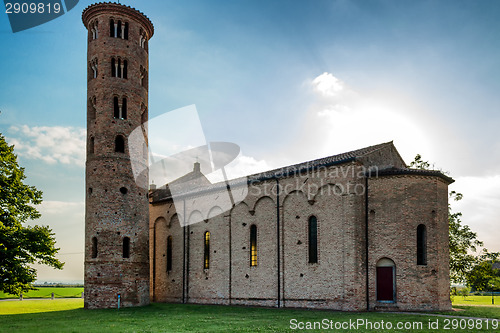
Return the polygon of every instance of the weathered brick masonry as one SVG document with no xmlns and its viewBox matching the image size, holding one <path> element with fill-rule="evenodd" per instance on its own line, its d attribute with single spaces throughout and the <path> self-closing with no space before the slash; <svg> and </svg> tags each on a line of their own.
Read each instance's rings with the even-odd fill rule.
<svg viewBox="0 0 500 333">
<path fill-rule="evenodd" d="M 119 294 L 122 306 L 137 306 L 149 304 L 149 218 L 147 192 L 148 176 L 145 172 L 136 179 L 132 173 L 131 159 L 146 166 L 147 155 L 130 149 L 126 139 L 134 129 L 142 127 L 146 131 L 148 97 L 147 82 L 148 59 L 147 40 L 153 36 L 153 25 L 143 14 L 129 7 L 112 3 L 98 3 L 90 6 L 84 10 L 82 20 L 88 31 L 87 139 L 85 245 L 85 308 L 106 308 L 117 307 Z"/>
<path fill-rule="evenodd" d="M 227 186 L 223 183 L 193 188 L 175 203 L 167 187 L 151 191 L 150 219 L 151 297 L 156 302 L 172 302 L 322 308 L 350 311 L 377 310 L 444 310 L 452 308 L 449 298 L 447 187 L 452 180 L 439 172 L 407 169 L 391 142 L 250 176 L 247 181 L 231 188 L 234 194 L 249 185 L 247 197 L 225 213 L 212 198 L 222 196 Z M 309 262 L 309 221 L 312 216 L 317 220 L 317 262 Z M 425 263 L 417 263 L 417 227 L 425 225 Z M 250 228 L 253 224 L 257 227 L 257 265 L 252 267 L 250 259 Z M 210 268 L 204 269 L 204 233 L 210 232 Z M 377 273 L 377 266 L 387 266 L 393 276 L 390 283 Z M 387 288 L 391 299 L 383 299 L 377 288 Z M 188 178 L 203 177 L 196 166 Z M 172 268 L 167 268 L 168 251 L 172 255 Z M 176 211 L 176 207 L 187 207 L 188 214 Z M 172 249 L 167 249 L 166 237 L 171 237 Z M 206 210 L 205 203 L 210 203 L 212 208 Z"/>
</svg>

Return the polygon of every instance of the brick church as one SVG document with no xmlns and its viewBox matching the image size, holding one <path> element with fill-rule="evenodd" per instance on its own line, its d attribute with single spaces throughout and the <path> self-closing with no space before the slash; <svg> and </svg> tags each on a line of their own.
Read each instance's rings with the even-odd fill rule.
<svg viewBox="0 0 500 333">
<path fill-rule="evenodd" d="M 144 14 L 130 7 L 114 3 L 99 3 L 87 7 L 83 13 L 83 22 L 88 31 L 88 77 L 85 248 L 85 308 L 111 308 L 120 306 L 138 306 L 160 302 L 316 308 L 349 311 L 382 310 L 449 310 L 448 195 L 448 185 L 454 181 L 439 171 L 408 169 L 392 142 L 384 143 L 233 180 L 211 184 L 203 173 L 209 171 L 210 163 L 193 161 L 192 170 L 183 177 L 155 189 L 148 189 L 147 121 L 148 117 L 148 42 L 154 32 L 153 24 Z M 133 130 L 142 134 L 138 144 L 130 143 Z M 140 164 L 146 172 L 136 175 L 132 169 Z"/>
</svg>

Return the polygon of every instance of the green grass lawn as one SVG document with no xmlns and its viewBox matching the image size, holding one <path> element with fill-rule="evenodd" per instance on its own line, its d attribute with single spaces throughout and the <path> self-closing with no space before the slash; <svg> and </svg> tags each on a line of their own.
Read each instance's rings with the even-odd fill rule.
<svg viewBox="0 0 500 333">
<path fill-rule="evenodd" d="M 453 299 L 453 305 L 470 305 L 472 306 L 477 305 L 496 306 L 500 306 L 500 294 L 499 296 L 495 295 L 494 298 L 494 305 L 492 305 L 492 297 L 490 296 L 468 296 L 465 298 L 461 296 L 454 296 Z"/>
<path fill-rule="evenodd" d="M 445 318 L 422 315 L 375 313 L 350 313 L 329 311 L 286 309 L 273 309 L 238 307 L 170 304 L 152 304 L 148 307 L 104 310 L 83 310 L 83 299 L 67 299 L 63 300 L 44 300 L 0 301 L 0 332 L 197 332 L 295 332 L 300 330 L 290 328 L 290 320 L 295 319 L 299 322 L 319 322 L 326 320 L 338 323 L 361 320 L 367 321 L 375 325 L 383 321 L 386 326 L 389 322 L 393 327 L 392 332 L 447 332 L 451 330 L 444 330 Z M 453 313 L 467 316 L 500 318 L 500 307 L 491 307 L 479 306 L 473 307 L 461 306 L 463 311 Z M 367 326 L 361 325 L 355 329 L 316 330 L 318 331 L 347 332 L 384 332 L 388 330 L 367 329 Z M 486 322 L 482 321 L 482 329 L 457 330 L 461 332 L 500 332 L 500 321 L 496 329 L 484 327 Z M 421 322 L 422 329 L 403 328 L 395 329 L 398 323 L 409 325 Z M 440 330 L 428 329 L 429 322 L 438 322 Z"/>
<path fill-rule="evenodd" d="M 79 288 L 65 287 L 40 287 L 36 290 L 32 290 L 26 293 L 22 293 L 24 298 L 51 298 L 51 293 L 54 292 L 56 299 L 61 297 L 65 298 L 72 297 L 81 297 L 81 292 L 82 294 L 84 288 L 80 287 Z M 15 298 L 19 298 L 19 295 L 6 294 L 0 291 L 0 299 Z"/>
</svg>

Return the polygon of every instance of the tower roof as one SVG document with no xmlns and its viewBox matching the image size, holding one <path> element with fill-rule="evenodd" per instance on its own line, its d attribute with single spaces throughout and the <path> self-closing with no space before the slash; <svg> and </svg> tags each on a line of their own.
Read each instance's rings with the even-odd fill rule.
<svg viewBox="0 0 500 333">
<path fill-rule="evenodd" d="M 135 8 L 117 3 L 111 2 L 99 2 L 89 6 L 83 11 L 82 16 L 82 21 L 87 28 L 90 19 L 96 15 L 107 12 L 111 12 L 122 15 L 127 16 L 140 22 L 143 24 L 147 31 L 148 38 L 152 37 L 154 33 L 154 28 L 153 24 L 149 18 L 143 13 Z"/>
</svg>

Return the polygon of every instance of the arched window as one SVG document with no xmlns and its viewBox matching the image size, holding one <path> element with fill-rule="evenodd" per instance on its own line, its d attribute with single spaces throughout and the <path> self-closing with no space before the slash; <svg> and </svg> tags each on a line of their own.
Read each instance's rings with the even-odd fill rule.
<svg viewBox="0 0 500 333">
<path fill-rule="evenodd" d="M 422 224 L 420 224 L 417 228 L 417 265 L 427 265 L 427 243 L 426 226 Z"/>
<path fill-rule="evenodd" d="M 95 120 L 96 118 L 96 98 L 94 95 L 94 97 L 89 99 L 88 102 L 89 119 L 91 120 Z"/>
<path fill-rule="evenodd" d="M 209 269 L 210 263 L 210 232 L 208 231 L 206 231 L 204 235 L 204 269 Z"/>
<path fill-rule="evenodd" d="M 122 101 L 121 113 L 119 118 L 123 119 L 127 119 L 127 99 L 125 98 L 123 98 Z"/>
<path fill-rule="evenodd" d="M 308 229 L 308 262 L 311 263 L 317 263 L 318 261 L 318 254 L 317 233 L 317 219 L 314 215 L 309 218 Z"/>
<path fill-rule="evenodd" d="M 94 154 L 94 144 L 95 140 L 93 136 L 90 137 L 89 146 L 89 154 Z"/>
<path fill-rule="evenodd" d="M 172 270 L 172 236 L 168 236 L 167 239 L 167 251 L 166 255 L 167 259 L 167 263 L 166 268 L 167 272 L 168 272 Z"/>
<path fill-rule="evenodd" d="M 111 76 L 113 77 L 117 77 L 117 64 L 115 58 L 112 58 L 111 61 Z"/>
<path fill-rule="evenodd" d="M 119 105 L 118 98 L 116 95 L 113 99 L 114 118 L 116 118 L 118 119 L 120 115 L 120 109 Z"/>
<path fill-rule="evenodd" d="M 123 27 L 121 20 L 119 20 L 117 26 L 117 35 L 114 37 L 122 38 L 123 34 L 124 25 Z"/>
<path fill-rule="evenodd" d="M 117 135 L 115 139 L 115 152 L 124 153 L 125 151 L 125 142 L 124 137 L 121 135 Z"/>
<path fill-rule="evenodd" d="M 123 38 L 127 40 L 128 40 L 128 30 L 129 26 L 128 22 L 125 22 L 124 25 L 124 31 L 122 39 Z"/>
<path fill-rule="evenodd" d="M 115 23 L 113 19 L 111 19 L 110 22 L 110 37 L 116 37 L 115 34 Z"/>
<path fill-rule="evenodd" d="M 96 78 L 97 78 L 98 74 L 98 60 L 99 59 L 95 58 L 89 63 L 89 79 Z"/>
<path fill-rule="evenodd" d="M 123 60 L 121 76 L 122 78 L 127 79 L 127 60 Z"/>
<path fill-rule="evenodd" d="M 256 225 L 252 225 L 250 228 L 250 266 L 257 266 L 257 229 Z"/>
<path fill-rule="evenodd" d="M 92 258 L 97 258 L 98 250 L 98 244 L 97 239 L 98 238 L 94 237 L 92 239 L 92 255 L 91 253 Z"/>
<path fill-rule="evenodd" d="M 130 256 L 130 238 L 128 237 L 124 237 L 123 240 L 123 258 L 129 258 Z"/>
</svg>

